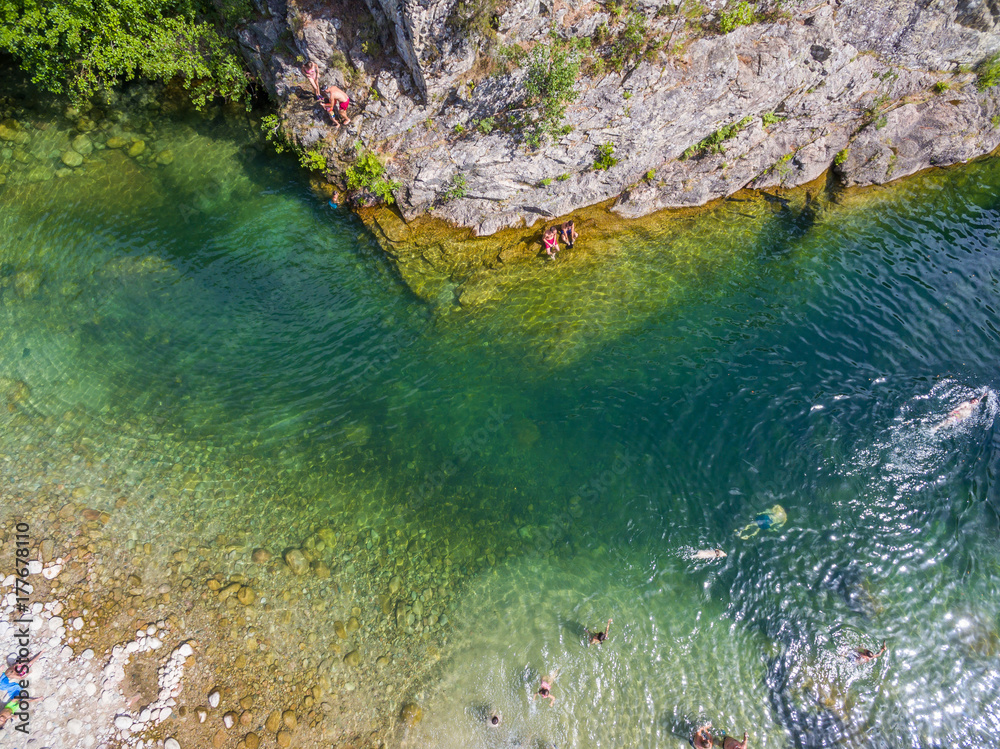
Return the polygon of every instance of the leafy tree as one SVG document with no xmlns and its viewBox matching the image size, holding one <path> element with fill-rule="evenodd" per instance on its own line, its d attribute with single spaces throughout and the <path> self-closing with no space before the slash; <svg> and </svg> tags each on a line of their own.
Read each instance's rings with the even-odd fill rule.
<svg viewBox="0 0 1000 749">
<path fill-rule="evenodd" d="M 534 131 L 529 138 L 529 143 L 540 143 L 541 136 L 546 133 L 554 137 L 563 136 L 562 122 L 567 106 L 577 98 L 575 84 L 580 68 L 580 54 L 576 49 L 544 44 L 534 47 L 528 66 L 525 87 L 529 97 L 529 102 L 535 109 Z"/>
<path fill-rule="evenodd" d="M 166 81 L 179 76 L 198 107 L 216 95 L 238 100 L 245 92 L 247 77 L 231 42 L 220 35 L 211 21 L 211 8 L 205 0 L 0 0 L 0 50 L 12 54 L 40 87 L 54 93 L 67 93 L 79 100 L 120 80 L 140 78 Z M 236 20 L 233 9 L 239 5 L 230 0 L 224 4 L 229 19 Z"/>
</svg>

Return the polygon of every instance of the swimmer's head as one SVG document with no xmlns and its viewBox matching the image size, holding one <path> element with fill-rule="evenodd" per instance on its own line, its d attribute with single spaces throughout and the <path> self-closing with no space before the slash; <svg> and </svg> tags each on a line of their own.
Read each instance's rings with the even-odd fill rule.
<svg viewBox="0 0 1000 749">
<path fill-rule="evenodd" d="M 489 724 L 493 726 L 498 726 L 500 723 L 500 719 L 499 715 L 495 714 L 489 718 Z"/>
</svg>

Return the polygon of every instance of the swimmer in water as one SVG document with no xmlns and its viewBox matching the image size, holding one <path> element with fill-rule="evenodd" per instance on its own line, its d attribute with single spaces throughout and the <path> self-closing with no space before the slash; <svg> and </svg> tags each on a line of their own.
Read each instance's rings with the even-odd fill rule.
<svg viewBox="0 0 1000 749">
<path fill-rule="evenodd" d="M 982 398 L 978 396 L 962 403 L 950 412 L 946 418 L 933 427 L 933 431 L 960 423 L 972 415 L 976 406 L 981 402 Z"/>
<path fill-rule="evenodd" d="M 721 549 L 716 547 L 716 549 L 704 550 L 697 550 L 692 554 L 692 558 L 703 560 L 711 560 L 721 558 L 725 558 L 728 554 Z"/>
<path fill-rule="evenodd" d="M 589 644 L 599 644 L 608 639 L 610 629 L 610 625 L 613 620 L 609 618 L 606 630 L 605 631 L 593 632 L 586 630 Z"/>
<path fill-rule="evenodd" d="M 692 745 L 697 749 L 712 749 L 714 742 L 710 729 L 710 725 L 704 725 L 695 730 L 691 740 Z"/>
<path fill-rule="evenodd" d="M 877 653 L 873 653 L 870 649 L 864 648 L 855 648 L 848 656 L 858 663 L 866 663 L 870 661 L 875 660 L 885 653 L 887 649 L 886 641 L 883 641 L 881 648 Z"/>
<path fill-rule="evenodd" d="M 487 719 L 487 725 L 493 727 L 498 727 L 500 724 L 502 719 L 499 712 L 495 712 Z"/>
<path fill-rule="evenodd" d="M 551 693 L 551 683 L 545 679 L 542 679 L 539 688 L 533 698 L 538 698 L 539 696 L 545 699 L 549 699 L 553 706 L 556 698 Z"/>
<path fill-rule="evenodd" d="M 745 731 L 742 742 L 738 741 L 733 737 L 729 736 L 725 736 L 723 743 L 723 749 L 747 749 L 748 743 L 748 735 Z"/>
</svg>

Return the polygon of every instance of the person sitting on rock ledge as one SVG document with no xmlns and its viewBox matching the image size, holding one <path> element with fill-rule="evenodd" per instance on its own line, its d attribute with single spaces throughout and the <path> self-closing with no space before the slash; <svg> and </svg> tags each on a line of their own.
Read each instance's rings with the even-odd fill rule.
<svg viewBox="0 0 1000 749">
<path fill-rule="evenodd" d="M 549 259 L 554 259 L 559 250 L 557 227 L 551 226 L 546 228 L 543 234 L 543 246 Z"/>
<path fill-rule="evenodd" d="M 573 248 L 576 239 L 579 235 L 575 228 L 575 222 L 571 220 L 562 224 L 559 228 L 559 235 L 568 248 Z"/>
</svg>

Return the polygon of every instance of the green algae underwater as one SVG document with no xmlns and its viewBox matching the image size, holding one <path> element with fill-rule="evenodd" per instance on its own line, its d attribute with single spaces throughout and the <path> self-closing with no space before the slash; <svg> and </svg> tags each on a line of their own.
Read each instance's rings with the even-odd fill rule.
<svg viewBox="0 0 1000 749">
<path fill-rule="evenodd" d="M 249 117 L 227 114 L 127 115 L 146 106 L 137 100 L 113 121 L 92 117 L 92 150 L 76 168 L 60 157 L 80 133 L 43 105 L 19 111 L 19 141 L 5 142 L 0 200 L 0 371 L 4 473 L 17 473 L 18 451 L 34 439 L 85 441 L 140 485 L 155 471 L 158 489 L 138 514 L 113 517 L 110 530 L 131 548 L 149 525 L 168 550 L 219 534 L 243 533 L 247 547 L 289 548 L 322 523 L 381 548 L 382 567 L 362 570 L 343 558 L 335 578 L 371 577 L 372 589 L 401 574 L 409 618 L 382 613 L 400 643 L 434 641 L 442 655 L 415 687 L 423 717 L 402 740 L 411 747 L 681 747 L 703 721 L 764 747 L 935 747 L 986 742 L 1000 727 L 997 393 L 1000 161 L 989 159 L 871 191 L 780 202 L 753 195 L 693 212 L 662 215 L 581 240 L 554 263 L 532 258 L 507 271 L 500 293 L 475 308 L 462 308 L 446 290 L 431 304 L 414 296 L 359 220 L 318 200 L 295 165 L 267 153 Z M 735 532 L 775 503 L 786 508 L 788 523 L 743 541 Z M 447 592 L 409 584 L 409 566 L 450 569 Z M 986 396 L 968 420 L 936 428 L 953 408 L 977 394 Z M 887 655 L 859 664 L 849 654 L 887 640 Z M 583 632 L 613 620 L 609 641 L 588 647 Z M 554 705 L 531 697 L 545 676 L 553 676 Z M 320 612 L 310 620 L 311 630 L 330 637 L 335 621 Z M 693 551 L 714 547 L 728 555 L 713 562 L 694 558 Z"/>
</svg>

